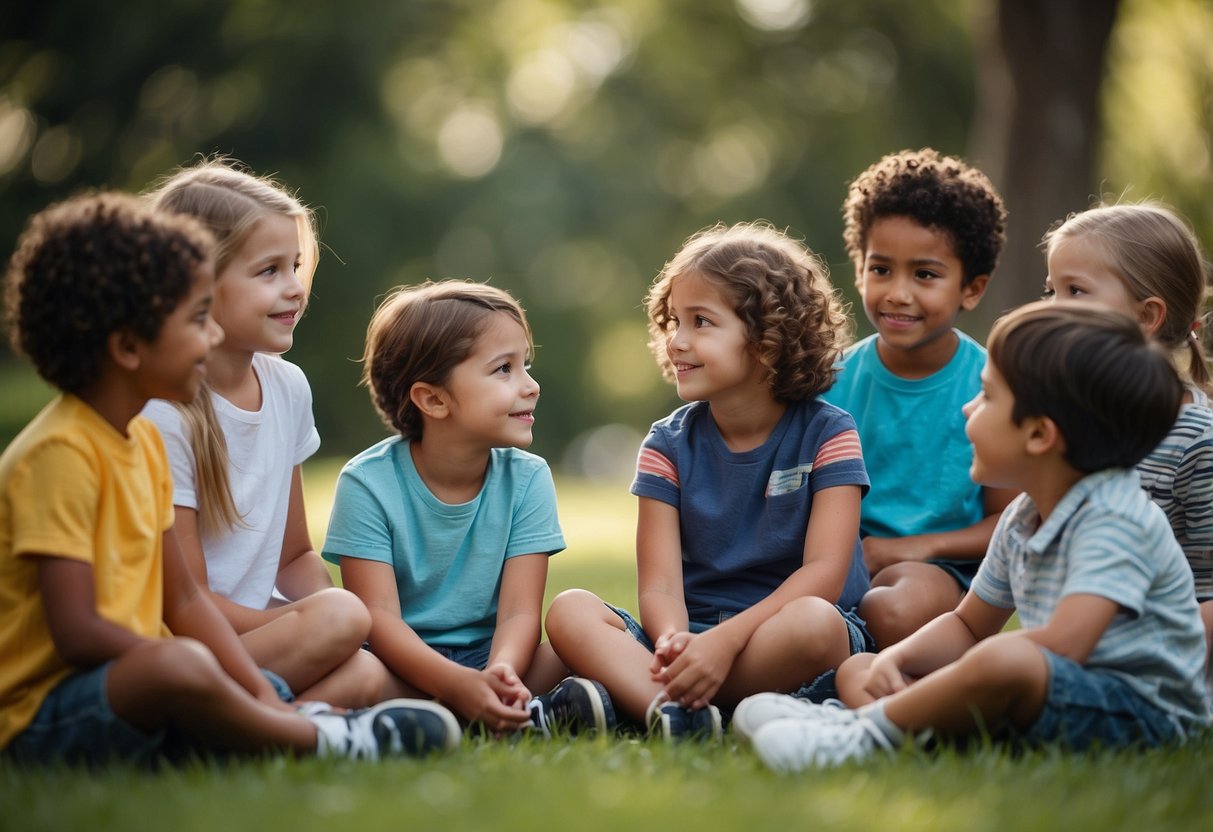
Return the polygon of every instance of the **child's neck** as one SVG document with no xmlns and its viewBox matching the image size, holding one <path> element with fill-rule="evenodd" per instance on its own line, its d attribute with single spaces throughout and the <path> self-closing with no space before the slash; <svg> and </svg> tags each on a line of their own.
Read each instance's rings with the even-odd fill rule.
<svg viewBox="0 0 1213 832">
<path fill-rule="evenodd" d="M 212 351 L 206 361 L 208 385 L 210 389 L 235 406 L 244 410 L 254 412 L 260 410 L 262 395 L 260 384 L 252 365 L 254 352 L 223 350 L 221 347 Z"/>
<path fill-rule="evenodd" d="M 1029 496 L 1039 512 L 1042 524 L 1046 521 L 1066 494 L 1086 475 L 1071 466 L 1061 458 L 1046 461 L 1042 460 L 1030 482 L 1024 484 L 1023 489 Z"/>
<path fill-rule="evenodd" d="M 432 494 L 443 503 L 455 505 L 469 502 L 479 494 L 484 484 L 489 458 L 489 452 L 482 447 L 474 448 L 442 441 L 427 427 L 422 439 L 413 441 L 409 444 L 409 451 L 418 474 Z"/>
<path fill-rule="evenodd" d="M 129 422 L 142 411 L 148 400 L 146 396 L 140 393 L 124 382 L 123 378 L 110 372 L 103 370 L 100 378 L 87 390 L 79 392 L 76 396 L 95 411 L 121 435 L 127 437 Z"/>
<path fill-rule="evenodd" d="M 759 447 L 767 440 L 787 409 L 787 405 L 776 402 L 770 395 L 756 394 L 743 401 L 732 400 L 728 402 L 709 401 L 709 410 L 719 433 L 731 452 L 740 453 Z"/>
<path fill-rule="evenodd" d="M 900 378 L 914 380 L 927 377 L 943 369 L 955 355 L 960 343 L 959 336 L 952 329 L 946 333 L 931 341 L 911 349 L 901 349 L 889 347 L 878 335 L 877 342 L 877 353 L 884 367 L 891 373 Z"/>
</svg>

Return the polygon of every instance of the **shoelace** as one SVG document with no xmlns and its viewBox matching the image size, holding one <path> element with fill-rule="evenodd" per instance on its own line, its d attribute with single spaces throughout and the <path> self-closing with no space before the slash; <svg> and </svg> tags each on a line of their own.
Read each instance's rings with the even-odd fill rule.
<svg viewBox="0 0 1213 832">
<path fill-rule="evenodd" d="M 865 756 L 874 747 L 890 751 L 894 750 L 892 744 L 879 728 L 870 719 L 857 719 L 843 724 L 824 723 L 818 728 L 822 741 L 816 752 L 820 762 L 825 757 L 831 758 L 823 761 L 834 764 Z"/>
</svg>

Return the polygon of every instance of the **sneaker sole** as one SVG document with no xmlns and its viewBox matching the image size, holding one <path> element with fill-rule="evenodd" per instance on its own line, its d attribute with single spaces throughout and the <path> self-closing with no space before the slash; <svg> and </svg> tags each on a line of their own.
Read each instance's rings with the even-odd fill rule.
<svg viewBox="0 0 1213 832">
<path fill-rule="evenodd" d="M 598 733 L 606 733 L 614 726 L 615 720 L 613 705 L 609 718 L 604 703 L 609 702 L 609 695 L 601 684 L 581 677 L 569 677 L 565 682 L 571 681 L 585 691 L 590 704 L 593 717 L 593 726 L 589 730 Z"/>
<path fill-rule="evenodd" d="M 462 737 L 462 729 L 454 715 L 447 708 L 432 700 L 410 699 L 393 699 L 377 704 L 372 708 L 385 710 L 392 707 L 403 707 L 419 711 L 424 711 L 439 718 L 443 725 L 445 739 L 442 747 L 427 750 L 434 751 L 449 752 L 455 750 L 460 744 Z"/>
</svg>

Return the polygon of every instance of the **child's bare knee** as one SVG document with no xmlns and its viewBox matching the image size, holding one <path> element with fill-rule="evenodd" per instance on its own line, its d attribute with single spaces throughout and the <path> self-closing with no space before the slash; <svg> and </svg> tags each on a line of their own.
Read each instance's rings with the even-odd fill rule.
<svg viewBox="0 0 1213 832">
<path fill-rule="evenodd" d="M 173 638 L 158 641 L 146 647 L 140 658 L 138 671 L 147 681 L 167 694 L 181 694 L 192 695 L 209 693 L 224 681 L 225 674 L 218 661 L 207 647 L 200 642 L 187 638 Z"/>
<path fill-rule="evenodd" d="M 300 636 L 311 640 L 340 646 L 351 651 L 356 650 L 368 637 L 371 626 L 371 616 L 364 603 L 354 594 L 344 589 L 328 588 L 298 601 L 298 610 L 301 616 L 300 627 Z"/>
<path fill-rule="evenodd" d="M 1047 673 L 1047 664 L 1040 646 L 1018 634 L 1002 634 L 987 639 L 977 644 L 958 660 L 958 666 L 963 669 L 966 682 L 971 688 L 1006 689 L 1031 681 L 1035 681 L 1042 671 Z"/>
<path fill-rule="evenodd" d="M 551 628 L 563 629 L 586 620 L 588 612 L 603 607 L 603 602 L 597 596 L 587 590 L 579 589 L 569 589 L 561 592 L 553 599 L 545 619 L 546 627 Z"/>
</svg>

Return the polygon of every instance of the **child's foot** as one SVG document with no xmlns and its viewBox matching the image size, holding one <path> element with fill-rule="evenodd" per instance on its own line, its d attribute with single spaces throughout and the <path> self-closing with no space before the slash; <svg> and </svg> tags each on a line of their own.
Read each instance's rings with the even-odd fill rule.
<svg viewBox="0 0 1213 832">
<path fill-rule="evenodd" d="M 646 720 L 649 736 L 656 736 L 668 741 L 697 740 L 718 740 L 722 738 L 723 728 L 721 713 L 717 707 L 710 704 L 703 708 L 693 710 L 668 701 L 663 693 L 655 697 L 648 707 L 646 713 Z"/>
<path fill-rule="evenodd" d="M 460 726 L 452 713 L 437 702 L 413 699 L 395 699 L 380 703 L 372 707 L 343 713 L 313 713 L 306 716 L 317 728 L 317 755 L 323 757 L 341 757 L 376 760 L 384 756 L 419 756 L 431 752 L 452 750 L 459 744 L 461 737 Z"/>
<path fill-rule="evenodd" d="M 796 719 L 820 722 L 838 723 L 853 720 L 856 712 L 848 709 L 838 699 L 829 699 L 820 704 L 787 695 L 770 692 L 765 692 L 749 696 L 740 703 L 734 711 L 731 724 L 734 732 L 745 740 L 752 741 L 755 733 L 765 724 L 782 719 Z"/>
<path fill-rule="evenodd" d="M 893 752 L 894 744 L 870 718 L 855 713 L 853 718 L 844 721 L 785 719 L 768 722 L 755 732 L 751 741 L 756 754 L 771 769 L 781 772 L 794 772 L 809 768 L 823 768 L 837 766 L 850 761 L 861 761 L 880 751 Z"/>
<path fill-rule="evenodd" d="M 532 716 L 532 728 L 541 732 L 545 738 L 550 738 L 554 732 L 562 731 L 574 736 L 580 733 L 605 733 L 614 729 L 616 721 L 613 705 L 607 692 L 601 684 L 584 678 L 570 676 L 559 683 L 549 692 L 532 698 L 528 706 Z"/>
</svg>

